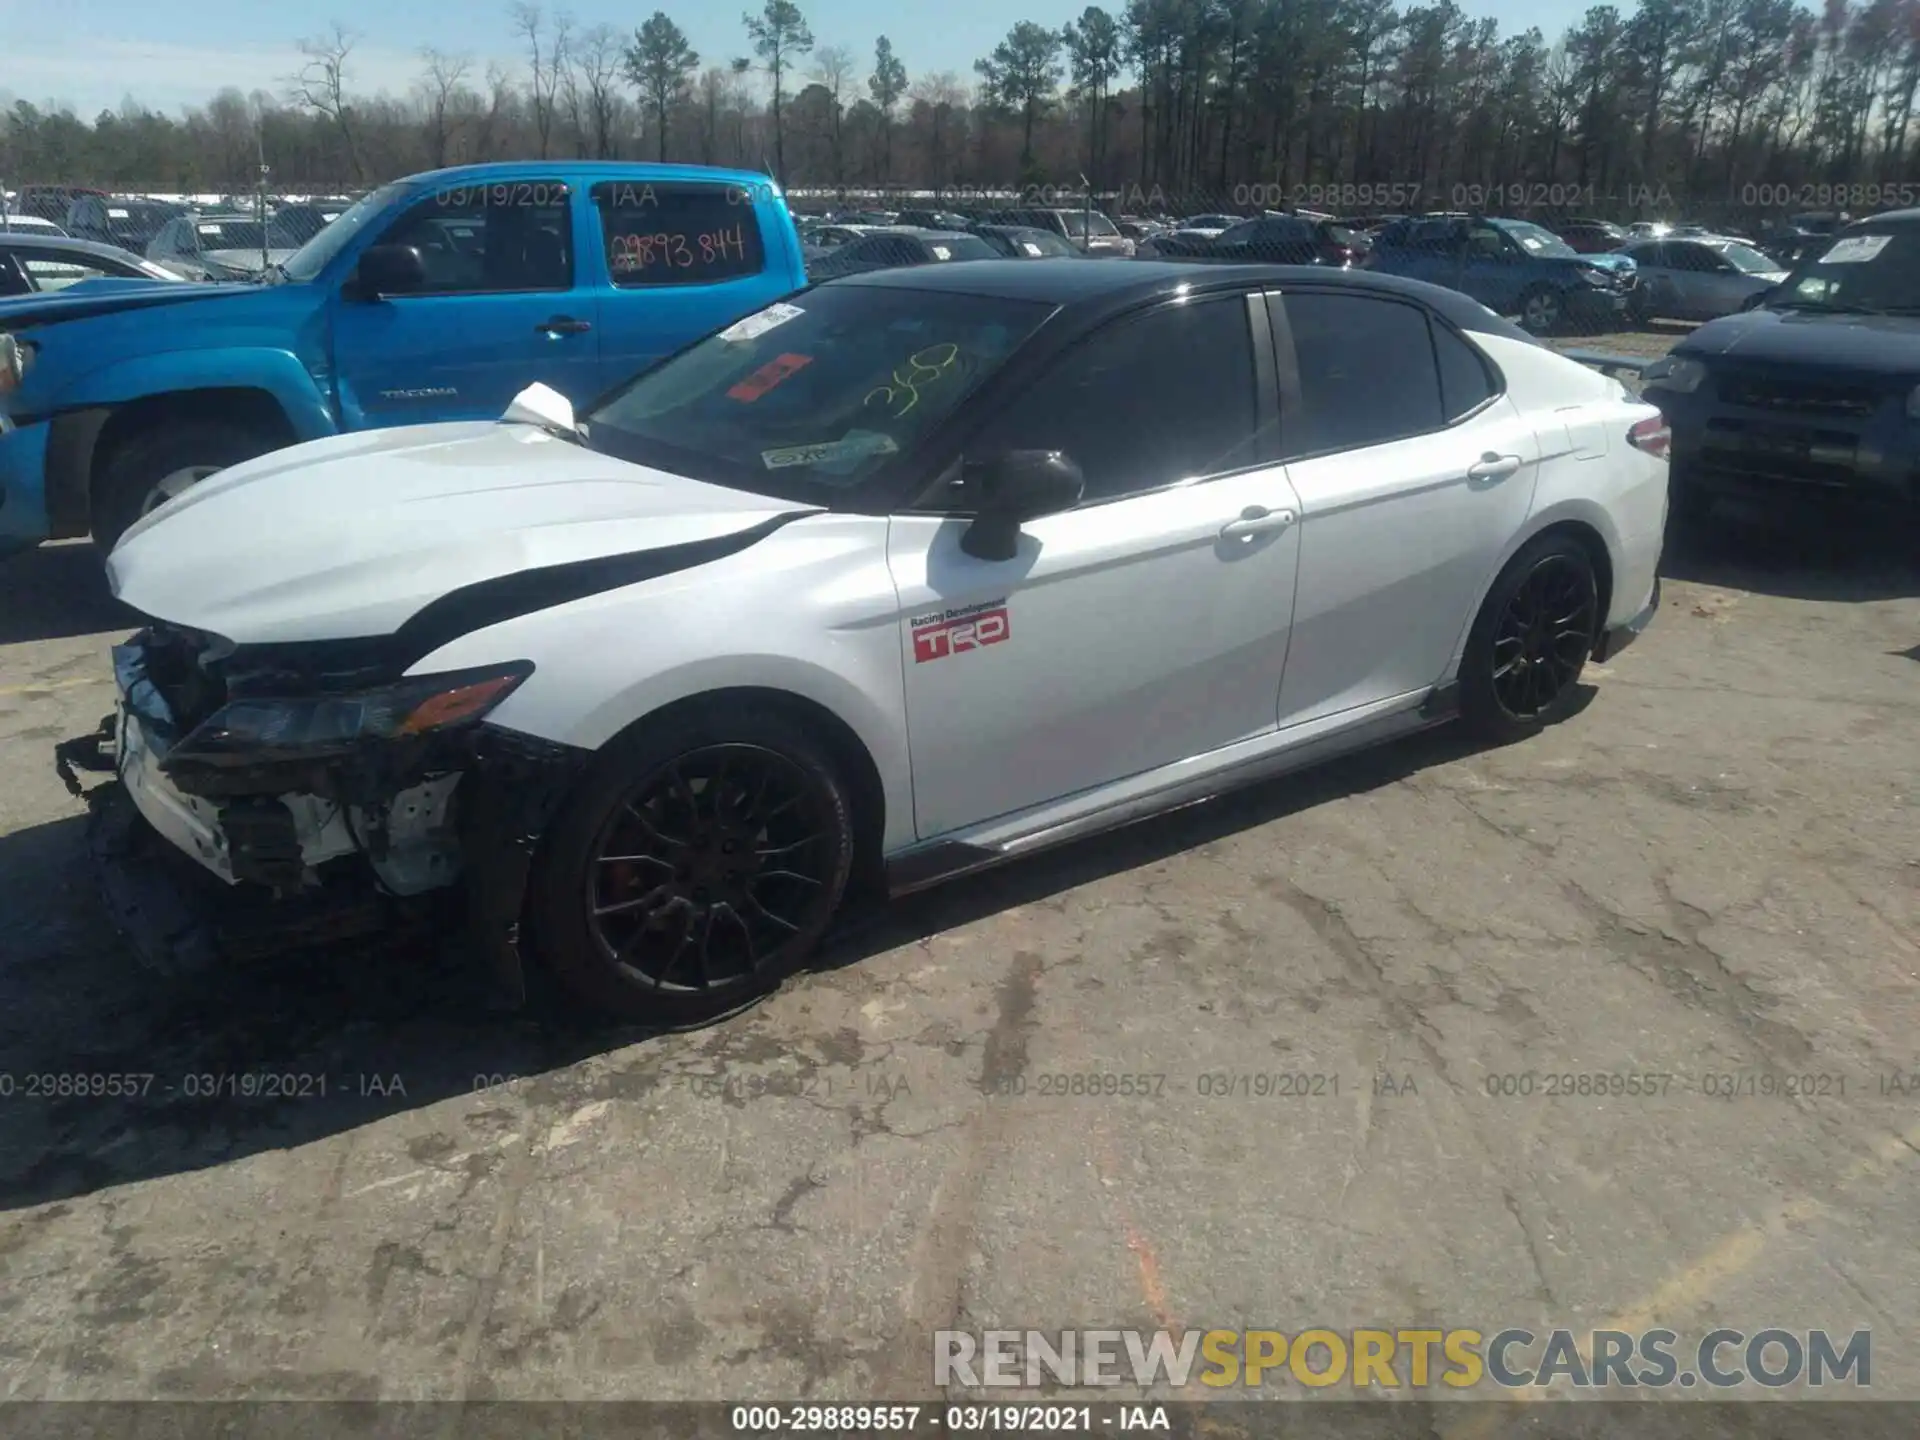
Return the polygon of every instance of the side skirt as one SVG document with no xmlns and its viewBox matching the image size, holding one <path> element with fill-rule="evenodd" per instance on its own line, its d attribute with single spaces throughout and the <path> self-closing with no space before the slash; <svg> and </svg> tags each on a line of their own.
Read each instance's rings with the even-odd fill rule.
<svg viewBox="0 0 1920 1440">
<path fill-rule="evenodd" d="M 1433 689 L 1418 706 L 1375 717 L 1350 727 L 1264 752 L 1198 775 L 1181 777 L 1142 793 L 1128 794 L 1066 821 L 1037 820 L 1033 829 L 1007 834 L 1004 821 L 993 822 L 1000 836 L 990 843 L 945 837 L 897 852 L 886 860 L 887 891 L 896 897 L 917 892 L 958 876 L 990 868 L 1039 851 L 1129 825 L 1169 811 L 1212 800 L 1235 790 L 1445 724 L 1459 714 L 1458 684 L 1453 682 Z M 1134 777 L 1119 783 L 1131 789 Z"/>
</svg>

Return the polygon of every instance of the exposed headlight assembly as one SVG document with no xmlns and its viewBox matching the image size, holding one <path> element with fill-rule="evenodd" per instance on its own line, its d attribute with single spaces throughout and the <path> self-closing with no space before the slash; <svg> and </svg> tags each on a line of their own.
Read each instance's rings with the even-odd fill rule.
<svg viewBox="0 0 1920 1440">
<path fill-rule="evenodd" d="M 1687 357 L 1670 355 L 1654 360 L 1642 373 L 1643 386 L 1657 387 L 1684 394 L 1695 392 L 1707 377 L 1707 370 L 1702 362 Z"/>
<path fill-rule="evenodd" d="M 183 739 L 167 756 L 166 769 L 181 762 L 223 766 L 324 759 L 346 754 L 362 746 L 440 734 L 477 723 L 533 673 L 531 662 L 516 662 L 511 665 L 411 677 L 381 688 L 352 693 L 286 697 L 238 697 L 230 700 Z"/>
</svg>

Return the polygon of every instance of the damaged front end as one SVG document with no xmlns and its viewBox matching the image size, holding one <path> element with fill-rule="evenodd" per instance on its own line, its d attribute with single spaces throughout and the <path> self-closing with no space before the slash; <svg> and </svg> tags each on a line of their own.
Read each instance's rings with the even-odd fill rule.
<svg viewBox="0 0 1920 1440">
<path fill-rule="evenodd" d="M 528 661 L 424 676 L 404 674 L 408 659 L 390 639 L 240 646 L 201 632 L 156 622 L 112 651 L 120 706 L 98 734 L 59 747 L 56 760 L 70 788 L 79 790 L 73 767 L 115 772 L 147 826 L 228 886 L 267 892 L 308 930 L 331 896 L 365 914 L 369 897 L 402 902 L 466 884 L 469 911 L 506 1000 L 522 999 L 517 920 L 533 848 L 583 758 L 578 752 L 487 724 L 486 716 L 533 672 Z"/>
</svg>

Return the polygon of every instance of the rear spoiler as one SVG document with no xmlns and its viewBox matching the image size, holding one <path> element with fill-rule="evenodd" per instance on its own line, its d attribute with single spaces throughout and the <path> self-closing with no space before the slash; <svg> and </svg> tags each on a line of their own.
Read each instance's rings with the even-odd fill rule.
<svg viewBox="0 0 1920 1440">
<path fill-rule="evenodd" d="M 1570 349 L 1557 352 L 1569 359 L 1596 369 L 1612 377 L 1638 386 L 1643 371 L 1653 362 L 1648 358 L 1616 355 L 1597 351 Z"/>
</svg>

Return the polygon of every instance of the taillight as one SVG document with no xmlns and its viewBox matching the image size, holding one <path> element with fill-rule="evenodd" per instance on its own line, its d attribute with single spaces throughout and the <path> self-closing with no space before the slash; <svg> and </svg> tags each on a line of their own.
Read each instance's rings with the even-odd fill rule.
<svg viewBox="0 0 1920 1440">
<path fill-rule="evenodd" d="M 1659 459 L 1669 459 L 1671 435 L 1669 426 L 1664 417 L 1654 417 L 1636 423 L 1629 431 L 1627 437 L 1630 444 L 1644 453 Z"/>
</svg>

